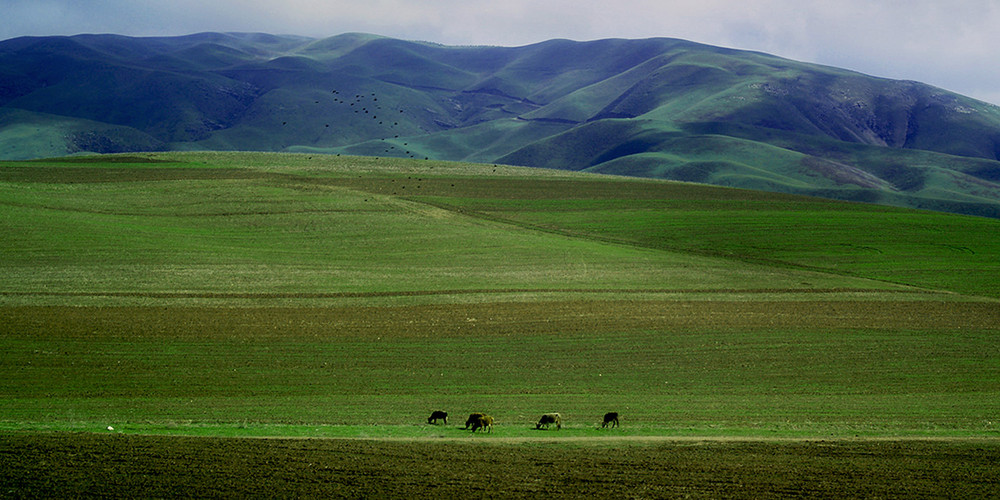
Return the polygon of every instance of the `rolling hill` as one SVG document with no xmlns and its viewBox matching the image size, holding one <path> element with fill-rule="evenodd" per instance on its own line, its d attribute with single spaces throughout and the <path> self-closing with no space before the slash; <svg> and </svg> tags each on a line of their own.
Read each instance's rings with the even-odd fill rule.
<svg viewBox="0 0 1000 500">
<path fill-rule="evenodd" d="M 1000 111 L 999 107 L 916 82 L 881 79 L 841 69 L 797 62 L 765 54 L 720 48 L 674 39 L 573 41 L 553 40 L 521 47 L 455 47 L 362 34 L 346 34 L 324 39 L 259 34 L 205 33 L 181 37 L 135 38 L 110 35 L 22 38 L 0 42 L 0 159 L 26 159 L 89 152 L 193 150 L 301 152 L 484 162 L 671 179 L 996 217 L 1000 217 Z"/>
</svg>

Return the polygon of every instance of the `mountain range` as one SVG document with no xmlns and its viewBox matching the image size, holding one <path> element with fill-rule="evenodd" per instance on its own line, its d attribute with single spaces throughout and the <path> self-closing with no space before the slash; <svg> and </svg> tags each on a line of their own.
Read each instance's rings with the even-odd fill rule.
<svg viewBox="0 0 1000 500">
<path fill-rule="evenodd" d="M 722 48 L 669 38 L 588 41 L 552 40 L 522 47 L 450 46 L 353 33 L 323 39 L 244 33 L 205 33 L 186 36 L 136 38 L 113 35 L 90 35 L 16 38 L 0 42 L 0 159 L 19 160 L 72 154 L 175 150 L 235 150 L 341 154 L 497 163 L 677 180 L 1000 217 L 1000 107 L 917 82 L 883 79 L 841 69 L 794 61 L 762 53 Z"/>
</svg>

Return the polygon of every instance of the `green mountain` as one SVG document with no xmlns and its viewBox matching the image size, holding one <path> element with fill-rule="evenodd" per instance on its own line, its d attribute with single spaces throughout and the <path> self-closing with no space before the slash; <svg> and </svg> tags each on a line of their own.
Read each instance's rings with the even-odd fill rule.
<svg viewBox="0 0 1000 500">
<path fill-rule="evenodd" d="M 761 53 L 725 49 L 673 39 L 573 41 L 555 40 L 522 47 L 455 47 L 362 34 L 347 34 L 325 39 L 258 34 L 208 33 L 171 38 L 133 38 L 108 35 L 20 38 L 0 42 L 0 159 L 25 159 L 76 153 L 172 150 L 230 150 L 304 152 L 501 163 L 671 179 L 1000 217 L 1000 107 L 916 82 L 881 79 L 830 67 L 801 63 Z"/>
</svg>

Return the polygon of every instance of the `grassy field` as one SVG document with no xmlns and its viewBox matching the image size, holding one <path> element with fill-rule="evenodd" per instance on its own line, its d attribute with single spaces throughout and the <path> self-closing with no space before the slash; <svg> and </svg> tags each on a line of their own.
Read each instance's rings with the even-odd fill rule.
<svg viewBox="0 0 1000 500">
<path fill-rule="evenodd" d="M 744 462 L 767 451 L 745 449 L 749 440 L 776 454 L 788 473 L 803 462 L 781 440 L 862 440 L 848 455 L 881 453 L 877 440 L 901 440 L 889 455 L 908 467 L 906 453 L 937 455 L 956 467 L 996 447 L 1000 409 L 1000 288 L 996 279 L 1000 258 L 1000 221 L 701 186 L 488 165 L 304 155 L 172 153 L 0 164 L 0 228 L 5 236 L 0 256 L 0 433 L 5 447 L 95 433 L 169 436 L 375 439 L 385 456 L 426 457 L 431 442 L 493 442 L 526 457 L 543 441 L 572 449 L 621 449 L 642 440 L 642 459 L 615 462 L 627 468 L 680 452 L 676 439 L 708 440 Z M 493 434 L 471 436 L 461 428 L 467 415 L 478 410 L 497 417 Z M 535 431 L 533 421 L 549 410 L 563 413 L 563 431 Z M 609 410 L 622 413 L 622 429 L 599 429 L 600 417 Z M 436 408 L 450 412 L 448 425 L 427 425 L 424 420 Z M 831 475 L 837 466 L 819 447 L 806 447 Z M 18 479 L 5 475 L 0 486 L 18 492 Z M 422 443 L 393 452 L 396 439 Z M 830 494 L 855 491 L 835 480 Z M 969 477 L 958 474 L 939 479 L 959 484 Z M 739 497 L 741 489 L 725 489 L 715 494 Z"/>
<path fill-rule="evenodd" d="M 847 303 L 638 300 L 581 300 L 352 308 L 136 308 L 3 308 L 7 354 L 4 364 L 5 417 L 12 428 L 102 430 L 109 424 L 120 430 L 175 429 L 179 434 L 204 425 L 220 431 L 282 433 L 282 426 L 252 426 L 256 423 L 314 427 L 316 433 L 363 436 L 433 435 L 440 428 L 421 425 L 432 409 L 447 409 L 459 425 L 472 410 L 491 413 L 505 436 L 531 436 L 536 415 L 557 409 L 566 419 L 565 435 L 593 433 L 604 411 L 621 411 L 628 433 L 825 436 L 886 435 L 993 435 L 997 378 L 995 331 L 1000 315 L 993 304 L 922 302 Z"/>
</svg>

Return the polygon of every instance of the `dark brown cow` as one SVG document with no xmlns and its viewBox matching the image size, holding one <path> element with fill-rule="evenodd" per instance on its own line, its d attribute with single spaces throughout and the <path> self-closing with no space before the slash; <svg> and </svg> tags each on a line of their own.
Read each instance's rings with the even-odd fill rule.
<svg viewBox="0 0 1000 500">
<path fill-rule="evenodd" d="M 561 428 L 561 415 L 558 413 L 548 413 L 542 415 L 539 421 L 536 425 L 536 429 L 540 429 L 543 425 L 547 430 L 550 424 L 554 424 L 557 426 L 557 430 Z"/>
<path fill-rule="evenodd" d="M 603 419 L 602 428 L 606 428 L 610 422 L 611 427 L 617 427 L 619 424 L 619 414 L 616 412 L 610 412 L 605 414 Z"/>
<path fill-rule="evenodd" d="M 479 421 L 482 417 L 487 416 L 483 413 L 472 413 L 466 421 L 464 429 L 467 429 L 474 424 Z"/>
<path fill-rule="evenodd" d="M 485 432 L 492 432 L 493 425 L 494 421 L 493 417 L 487 415 L 483 415 L 477 419 L 477 421 L 472 424 L 472 431 L 473 433 L 480 429 L 485 429 Z"/>
<path fill-rule="evenodd" d="M 438 419 L 443 420 L 443 424 L 447 424 L 447 416 L 448 416 L 447 412 L 441 411 L 433 411 L 431 415 L 428 419 L 428 424 L 436 424 Z"/>
</svg>

